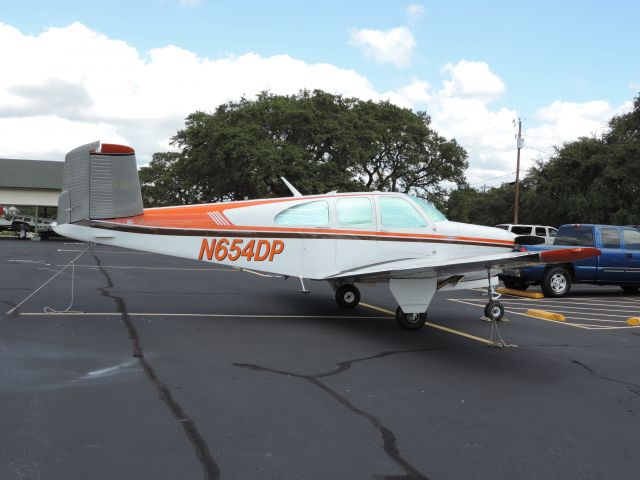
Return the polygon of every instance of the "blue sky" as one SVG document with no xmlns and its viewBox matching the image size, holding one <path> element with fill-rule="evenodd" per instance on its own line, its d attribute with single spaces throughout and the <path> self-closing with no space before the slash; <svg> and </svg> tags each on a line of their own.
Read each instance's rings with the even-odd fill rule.
<svg viewBox="0 0 640 480">
<path fill-rule="evenodd" d="M 523 116 L 531 147 L 530 163 L 555 144 L 579 135 L 596 133 L 610 115 L 624 110 L 640 90 L 639 30 L 640 2 L 626 1 L 509 2 L 505 1 L 336 1 L 310 2 L 298 1 L 154 0 L 122 1 L 25 1 L 4 3 L 0 9 L 0 22 L 19 31 L 21 40 L 40 39 L 46 48 L 42 34 L 52 27 L 63 29 L 76 22 L 109 40 L 111 47 L 119 41 L 136 50 L 142 63 L 153 64 L 148 52 L 172 45 L 201 59 L 233 61 L 250 52 L 258 55 L 259 63 L 283 54 L 304 65 L 329 64 L 344 74 L 355 72 L 358 84 L 369 81 L 369 87 L 346 86 L 343 93 L 339 83 L 320 83 L 321 87 L 341 93 L 391 99 L 402 106 L 433 112 L 434 123 L 446 135 L 456 137 L 470 149 L 474 178 L 481 180 L 509 174 L 509 138 L 514 131 L 508 120 Z M 143 158 L 166 144 L 167 132 L 175 132 L 185 114 L 177 109 L 167 113 L 157 112 L 154 118 L 164 126 L 154 133 L 165 138 L 144 144 Z M 381 39 L 394 28 L 404 44 L 390 44 L 391 50 L 405 48 L 402 62 L 377 54 L 369 42 L 378 31 Z M 12 145 L 0 155 L 59 155 L 58 148 L 34 150 L 31 146 Z M 73 85 L 86 81 L 44 68 L 42 83 L 58 80 Z M 12 69 L 30 71 L 39 57 L 25 54 L 22 62 L 14 57 L 8 60 Z M 205 109 L 238 95 L 230 88 L 228 94 L 187 105 Z M 139 135 L 116 122 L 111 125 L 115 136 L 133 143 Z M 95 108 L 96 118 L 86 120 L 100 126 L 95 133 L 110 132 L 105 125 L 113 117 Z M 477 137 L 477 132 L 496 125 L 502 136 L 488 141 Z M 320 74 L 313 70 L 286 88 L 316 87 L 308 75 Z M 94 107 L 101 103 L 98 91 L 88 79 L 86 86 Z M 13 96 L 25 82 L 25 76 L 5 88 Z M 263 66 L 247 67 L 248 74 L 260 77 Z M 25 123 L 25 114 L 16 114 L 4 114 L 5 122 L 18 117 Z M 269 86 L 277 91 L 278 80 L 271 69 Z M 96 47 L 96 55 L 105 55 L 112 64 L 118 60 Z M 211 87 L 222 91 L 229 87 L 211 80 Z M 249 83 L 242 93 L 254 95 Z M 288 72 L 290 65 L 282 71 L 284 85 Z M 3 119 L 2 99 L 0 95 L 0 125 Z M 414 94 L 405 94 L 411 84 Z M 454 82 L 447 91 L 446 81 Z"/>
</svg>

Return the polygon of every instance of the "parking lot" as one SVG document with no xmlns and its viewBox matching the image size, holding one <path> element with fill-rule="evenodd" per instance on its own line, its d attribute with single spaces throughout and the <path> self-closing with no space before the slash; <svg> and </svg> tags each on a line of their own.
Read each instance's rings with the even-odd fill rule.
<svg viewBox="0 0 640 480">
<path fill-rule="evenodd" d="M 0 406 L 3 412 L 0 433 L 0 479 L 178 479 L 457 479 L 480 478 L 505 479 L 637 479 L 640 466 L 638 443 L 640 428 L 640 327 L 630 326 L 625 319 L 640 315 L 640 295 L 630 295 L 615 287 L 577 287 L 569 298 L 534 300 L 503 295 L 507 321 L 494 326 L 480 319 L 487 295 L 474 290 L 437 294 L 428 312 L 428 326 L 414 332 L 400 331 L 391 316 L 396 306 L 385 285 L 362 287 L 362 304 L 352 311 L 339 309 L 327 284 L 308 282 L 311 293 L 301 295 L 296 279 L 286 280 L 215 265 L 69 241 L 36 242 L 0 238 Z M 527 315 L 532 307 L 564 314 L 566 322 L 551 321 Z M 489 347 L 499 334 L 511 348 Z"/>
</svg>

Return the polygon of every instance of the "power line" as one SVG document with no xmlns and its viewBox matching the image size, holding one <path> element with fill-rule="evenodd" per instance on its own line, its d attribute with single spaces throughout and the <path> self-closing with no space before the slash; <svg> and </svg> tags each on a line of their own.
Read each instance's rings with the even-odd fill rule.
<svg viewBox="0 0 640 480">
<path fill-rule="evenodd" d="M 526 148 L 535 150 L 546 155 L 551 156 L 555 154 L 547 152 L 546 152 L 537 148 L 533 147 L 527 145 Z"/>
<path fill-rule="evenodd" d="M 495 180 L 506 177 L 508 177 L 515 174 L 517 172 L 512 172 L 507 174 L 496 177 L 491 178 L 482 180 L 468 185 L 471 187 L 475 185 L 483 184 L 490 181 Z"/>
</svg>

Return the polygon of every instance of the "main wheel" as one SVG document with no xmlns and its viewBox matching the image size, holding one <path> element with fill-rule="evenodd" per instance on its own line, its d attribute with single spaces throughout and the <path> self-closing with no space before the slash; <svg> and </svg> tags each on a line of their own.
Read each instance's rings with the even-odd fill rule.
<svg viewBox="0 0 640 480">
<path fill-rule="evenodd" d="M 406 313 L 398 306 L 396 310 L 395 318 L 398 325 L 400 327 L 407 330 L 415 330 L 421 328 L 425 323 L 427 318 L 426 313 Z"/>
<path fill-rule="evenodd" d="M 564 267 L 553 267 L 548 269 L 544 275 L 541 283 L 541 287 L 546 297 L 565 297 L 570 291 L 572 282 L 570 273 Z"/>
<path fill-rule="evenodd" d="M 335 298 L 338 305 L 344 308 L 355 308 L 359 304 L 360 300 L 360 293 L 357 287 L 351 284 L 344 284 L 336 290 Z"/>
<path fill-rule="evenodd" d="M 490 319 L 494 319 L 495 321 L 499 321 L 503 318 L 505 310 L 503 304 L 497 301 L 491 301 L 486 304 L 484 311 L 485 316 Z"/>
<path fill-rule="evenodd" d="M 621 286 L 622 290 L 623 290 L 628 293 L 633 293 L 637 292 L 640 287 L 640 286 L 634 285 L 623 285 Z"/>
<path fill-rule="evenodd" d="M 518 280 L 511 277 L 502 277 L 502 280 L 505 287 L 511 289 L 522 290 L 526 290 L 529 286 L 527 283 L 521 280 Z"/>
</svg>

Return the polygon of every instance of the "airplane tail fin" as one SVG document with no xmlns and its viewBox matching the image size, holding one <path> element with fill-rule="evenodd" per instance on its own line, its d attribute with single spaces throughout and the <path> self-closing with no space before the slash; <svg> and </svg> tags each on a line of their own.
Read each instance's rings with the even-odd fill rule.
<svg viewBox="0 0 640 480">
<path fill-rule="evenodd" d="M 58 224 L 71 223 L 83 220 L 117 218 L 133 216 L 143 213 L 142 199 L 134 149 L 130 147 L 112 144 L 101 144 L 97 141 L 76 148 L 66 154 L 63 175 L 63 189 L 58 201 Z"/>
</svg>

